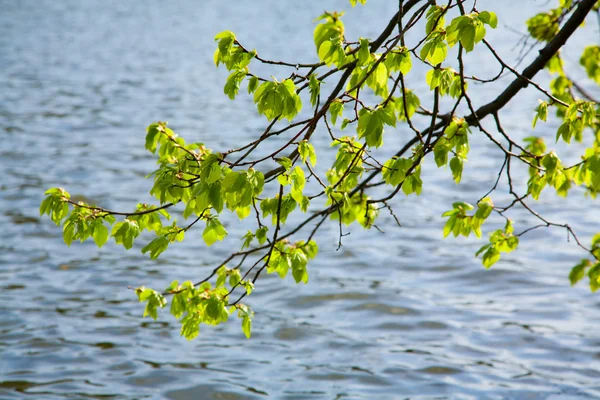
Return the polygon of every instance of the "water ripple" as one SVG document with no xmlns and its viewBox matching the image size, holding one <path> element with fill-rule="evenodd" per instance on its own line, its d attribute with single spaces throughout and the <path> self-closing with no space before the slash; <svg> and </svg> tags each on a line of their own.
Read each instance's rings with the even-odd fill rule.
<svg viewBox="0 0 600 400">
<path fill-rule="evenodd" d="M 0 177 L 0 367 L 0 398 L 72 399 L 264 399 L 374 399 L 591 399 L 600 397 L 600 299 L 583 287 L 568 288 L 568 269 L 582 254 L 567 242 L 563 231 L 533 232 L 522 241 L 520 250 L 487 271 L 472 256 L 482 243 L 471 239 L 441 240 L 441 214 L 456 200 L 467 200 L 494 181 L 500 160 L 483 139 L 473 135 L 473 146 L 481 156 L 470 160 L 462 186 L 454 186 L 447 171 L 426 167 L 422 175 L 428 184 L 418 202 L 398 199 L 394 204 L 403 227 L 398 228 L 390 216 L 382 216 L 381 227 L 387 235 L 354 228 L 337 252 L 337 226 L 319 232 L 320 255 L 309 267 L 311 284 L 298 286 L 270 275 L 261 280 L 250 302 L 256 312 L 252 341 L 245 341 L 236 322 L 215 328 L 202 327 L 201 337 L 191 343 L 178 336 L 178 324 L 166 314 L 157 321 L 145 320 L 129 285 L 166 286 L 173 278 L 197 280 L 223 258 L 233 243 L 203 248 L 196 233 L 156 263 L 139 254 L 140 246 L 126 253 L 112 243 L 99 250 L 92 244 L 63 245 L 60 229 L 38 215 L 38 207 L 46 187 L 65 186 L 80 199 L 114 208 L 132 208 L 139 200 L 148 201 L 150 182 L 141 179 L 154 168 L 154 159 L 143 150 L 144 128 L 150 121 L 169 120 L 174 129 L 191 141 L 202 141 L 220 150 L 251 139 L 265 127 L 247 96 L 231 103 L 221 92 L 226 71 L 213 69 L 214 33 L 228 28 L 268 58 L 314 60 L 311 20 L 324 9 L 349 9 L 347 0 L 330 0 L 313 4 L 257 1 L 232 7 L 213 1 L 131 2 L 24 0 L 13 2 L 0 0 L 0 85 Z M 600 215 L 591 201 L 573 196 L 565 201 L 544 197 L 538 208 L 572 224 L 585 240 L 598 230 Z M 367 7 L 345 14 L 349 37 L 374 37 L 395 3 L 371 1 Z M 503 118 L 515 138 L 530 135 L 531 110 L 537 102 L 537 93 L 526 90 L 519 104 L 511 104 Z M 523 19 L 537 11 L 534 3 L 481 1 L 479 8 L 497 10 L 500 19 L 521 30 Z M 315 134 L 316 145 L 325 149 L 318 169 L 333 158 L 326 135 Z M 510 40 L 489 32 L 502 55 L 511 55 Z M 477 75 L 495 75 L 494 65 L 479 59 Z M 393 146 L 403 142 L 400 130 L 386 133 L 386 141 Z M 233 235 L 244 231 L 244 224 L 225 221 Z M 474 96 L 474 101 L 490 100 L 493 90 Z M 516 224 L 532 223 L 526 214 L 515 215 Z M 262 75 L 277 73 L 265 67 L 257 67 Z M 546 135 L 557 127 L 548 123 Z"/>
</svg>

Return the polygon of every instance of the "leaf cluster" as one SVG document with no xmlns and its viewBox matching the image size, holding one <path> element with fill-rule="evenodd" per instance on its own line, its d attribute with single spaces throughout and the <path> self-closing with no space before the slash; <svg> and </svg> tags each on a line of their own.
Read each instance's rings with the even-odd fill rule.
<svg viewBox="0 0 600 400">
<path fill-rule="evenodd" d="M 318 62 L 304 64 L 267 60 L 243 46 L 231 30 L 215 35 L 214 63 L 230 71 L 222 90 L 232 101 L 238 97 L 244 82 L 257 110 L 269 123 L 251 142 L 223 151 L 215 151 L 198 142 L 188 143 L 163 122 L 152 123 L 146 130 L 145 148 L 157 158 L 157 169 L 147 176 L 152 180 L 150 192 L 158 204 L 138 204 L 134 210 L 117 212 L 75 200 L 62 187 L 48 190 L 39 211 L 63 228 L 64 242 L 92 240 L 101 247 L 111 238 L 128 250 L 143 240 L 141 251 L 156 260 L 173 244 L 184 240 L 189 229 L 201 227 L 204 246 L 228 246 L 230 217 L 255 223 L 241 238 L 241 246 L 197 283 L 175 281 L 161 292 L 142 286 L 135 291 L 145 306 L 144 314 L 155 319 L 170 300 L 170 313 L 181 322 L 181 335 L 191 340 L 199 334 L 201 324 L 214 325 L 224 323 L 236 311 L 246 337 L 251 335 L 253 311 L 240 301 L 252 294 L 262 271 L 286 277 L 290 271 L 296 283 L 308 283 L 308 262 L 317 255 L 316 233 L 328 218 L 339 226 L 339 247 L 347 225 L 356 224 L 368 229 L 376 226 L 381 209 L 387 209 L 400 225 L 390 203 L 399 193 L 420 195 L 428 186 L 421 174 L 431 160 L 439 167 L 449 167 L 455 184 L 462 180 L 474 127 L 503 159 L 494 186 L 474 205 L 456 201 L 444 215 L 443 235 L 483 237 L 485 224 L 494 215 L 506 222 L 504 228 L 491 231 L 489 241 L 476 252 L 487 269 L 500 259 L 501 254 L 515 251 L 523 234 L 539 227 L 561 227 L 574 236 L 577 244 L 591 255 L 572 268 L 570 279 L 573 284 L 588 276 L 592 292 L 600 286 L 600 234 L 594 237 L 591 248 L 585 247 L 568 225 L 551 222 L 533 210 L 526 202 L 538 200 L 545 187 L 551 187 L 562 197 L 578 186 L 593 199 L 600 190 L 600 123 L 598 103 L 568 77 L 556 40 L 566 40 L 583 21 L 563 25 L 564 18 L 580 18 L 572 10 L 591 6 L 588 1 L 561 0 L 558 7 L 530 18 L 526 25 L 533 39 L 549 43 L 522 75 L 504 61 L 485 39 L 487 28 L 497 29 L 498 19 L 493 12 L 468 9 L 466 3 L 451 1 L 444 5 L 405 1 L 377 39 L 361 37 L 352 42 L 346 38 L 342 12 L 326 12 L 317 18 L 313 36 Z M 538 90 L 543 98 L 534 110 L 532 128 L 557 117 L 556 146 L 567 146 L 574 140 L 587 146 L 578 163 L 569 166 L 560 159 L 561 149 L 548 149 L 543 134 L 519 139 L 503 127 L 499 112 L 525 84 Z M 515 76 L 513 82 L 491 102 L 476 109 L 468 88 L 498 81 L 507 71 Z M 478 47 L 491 53 L 501 68 L 496 78 L 478 79 L 479 70 L 462 56 Z M 600 47 L 593 45 L 584 50 L 579 62 L 589 78 L 600 84 Z M 515 207 L 522 207 L 542 222 L 516 235 L 507 214 Z M 430 90 L 417 95 L 410 87 L 416 78 L 410 74 L 416 62 L 426 67 L 425 81 Z M 254 73 L 253 62 L 276 67 L 291 73 L 282 77 L 263 77 Z M 329 137 L 336 156 L 330 161 L 314 144 L 317 136 Z M 492 195 L 505 182 L 512 201 L 507 204 L 493 204 Z M 520 195 L 514 170 L 521 167 L 530 171 L 526 191 Z M 552 78 L 548 90 L 532 80 L 543 65 Z M 306 97 L 312 107 L 306 120 L 298 120 Z M 494 132 L 479 121 L 490 114 L 496 122 Z M 426 27 L 419 40 L 411 44 L 420 19 Z M 389 152 L 389 143 L 403 142 L 402 147 Z M 458 71 L 445 63 L 457 58 Z M 177 220 L 166 210 L 178 207 Z M 349 0 L 353 7 L 367 0 Z"/>
</svg>

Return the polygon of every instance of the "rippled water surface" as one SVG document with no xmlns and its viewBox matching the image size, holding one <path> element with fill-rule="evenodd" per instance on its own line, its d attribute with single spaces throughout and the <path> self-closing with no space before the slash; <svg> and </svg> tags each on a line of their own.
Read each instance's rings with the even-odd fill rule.
<svg viewBox="0 0 600 400">
<path fill-rule="evenodd" d="M 267 58 L 313 61 L 312 20 L 325 9 L 346 9 L 347 37 L 376 37 L 396 3 L 371 0 L 366 8 L 350 10 L 346 1 L 304 2 L 266 1 L 90 1 L 0 0 L 0 267 L 0 398 L 78 398 L 255 399 L 263 398 L 302 399 L 450 398 L 473 399 L 600 399 L 600 298 L 582 285 L 570 289 L 567 278 L 570 267 L 585 255 L 559 230 L 536 231 L 524 237 L 520 248 L 487 272 L 473 256 L 481 241 L 441 239 L 442 213 L 457 199 L 474 202 L 493 184 L 501 159 L 474 133 L 475 150 L 465 172 L 465 183 L 455 188 L 447 171 L 424 168 L 425 188 L 421 198 L 399 198 L 394 204 L 403 228 L 396 227 L 391 217 L 383 214 L 379 226 L 386 234 L 353 228 L 337 252 L 337 227 L 333 224 L 319 233 L 320 255 L 309 265 L 310 284 L 298 285 L 268 275 L 261 279 L 249 302 L 256 311 L 252 340 L 244 339 L 237 321 L 215 328 L 203 328 L 199 338 L 190 342 L 178 336 L 178 323 L 165 312 L 157 322 L 141 318 L 142 309 L 127 285 L 165 287 L 172 279 L 197 280 L 224 258 L 246 226 L 228 223 L 232 241 L 205 248 L 197 231 L 156 261 L 150 261 L 136 249 L 126 252 L 112 243 L 99 250 L 92 244 L 63 245 L 60 229 L 37 215 L 44 189 L 58 185 L 108 208 L 129 209 L 139 200 L 148 200 L 149 181 L 142 178 L 154 168 L 154 159 L 143 150 L 145 125 L 163 119 L 190 141 L 202 141 L 219 151 L 250 140 L 265 126 L 246 95 L 231 103 L 221 92 L 226 72 L 213 68 L 214 33 L 232 28 L 241 40 Z M 558 222 L 570 222 L 586 243 L 600 227 L 598 205 L 576 192 L 566 203 L 547 195 L 537 207 Z M 522 32 L 524 18 L 534 14 L 544 1 L 479 1 L 479 8 L 497 10 L 502 23 Z M 502 115 L 507 129 L 516 137 L 531 135 L 530 120 L 538 95 L 529 90 Z M 505 30 L 488 34 L 503 56 L 515 61 L 517 32 Z M 489 59 L 471 58 L 472 74 L 488 78 L 498 70 Z M 591 25 L 573 40 L 577 48 L 598 36 L 598 28 Z M 416 66 L 408 85 L 422 91 L 422 69 Z M 403 128 L 386 133 L 386 142 L 401 144 Z M 526 214 L 514 213 L 515 223 L 522 227 L 535 223 Z M 477 103 L 491 98 L 498 92 L 493 88 L 478 92 Z M 327 147 L 326 133 L 315 134 L 318 146 Z M 557 124 L 552 121 L 541 128 L 551 137 Z M 265 75 L 285 76 L 280 70 L 260 68 Z M 578 55 L 574 53 L 566 58 L 573 65 Z"/>
</svg>

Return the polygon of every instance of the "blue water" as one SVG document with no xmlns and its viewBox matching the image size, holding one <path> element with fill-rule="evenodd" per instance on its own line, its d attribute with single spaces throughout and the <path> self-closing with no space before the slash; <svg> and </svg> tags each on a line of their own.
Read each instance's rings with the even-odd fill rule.
<svg viewBox="0 0 600 400">
<path fill-rule="evenodd" d="M 600 398 L 600 298 L 582 284 L 571 289 L 567 278 L 570 268 L 585 255 L 561 229 L 542 229 L 522 237 L 520 248 L 487 271 L 473 255 L 483 241 L 441 238 L 442 214 L 457 200 L 474 202 L 492 186 L 502 159 L 474 130 L 472 154 L 460 186 L 452 184 L 449 170 L 424 167 L 425 191 L 419 198 L 399 196 L 393 204 L 403 225 L 399 229 L 384 211 L 378 223 L 385 234 L 352 226 L 337 252 L 337 224 L 328 224 L 319 234 L 320 254 L 309 266 L 310 281 L 307 286 L 265 275 L 248 301 L 256 312 L 252 340 L 245 340 L 237 321 L 214 328 L 203 326 L 199 339 L 189 342 L 178 336 L 178 323 L 165 311 L 157 322 L 140 318 L 143 310 L 128 286 L 166 287 L 172 280 L 199 280 L 226 256 L 248 226 L 227 220 L 231 240 L 206 249 L 197 231 L 154 262 L 140 254 L 141 243 L 128 252 L 111 243 L 99 250 L 91 243 L 64 246 L 60 229 L 37 213 L 45 188 L 59 186 L 108 208 L 129 210 L 139 201 L 149 201 L 150 182 L 142 178 L 155 167 L 154 158 L 143 150 L 145 126 L 154 121 L 165 120 L 188 141 L 201 141 L 220 151 L 252 140 L 266 125 L 256 114 L 250 98 L 242 95 L 233 103 L 221 92 L 227 72 L 213 67 L 214 33 L 231 28 L 242 42 L 266 58 L 308 62 L 316 60 L 312 42 L 313 19 L 324 10 L 346 10 L 347 37 L 377 37 L 396 3 L 370 0 L 366 8 L 351 9 L 346 1 L 302 2 L 92 1 L 0 0 L 0 278 L 0 398 L 254 399 L 258 398 L 323 399 L 585 399 Z M 548 193 L 534 207 L 555 222 L 569 222 L 585 244 L 600 228 L 598 205 L 575 190 L 567 202 Z M 478 8 L 497 11 L 503 30 L 488 35 L 502 56 L 515 63 L 519 48 L 514 46 L 527 18 L 548 5 L 544 2 L 478 1 Z M 501 114 L 506 128 L 516 138 L 531 135 L 531 120 L 539 95 L 528 89 Z M 573 51 L 566 53 L 570 74 L 580 79 L 585 75 L 575 68 L 580 48 L 599 37 L 594 19 L 572 41 Z M 490 59 L 477 54 L 470 56 L 473 76 L 492 77 L 499 69 Z M 416 66 L 406 84 L 419 91 L 426 90 L 422 77 L 426 69 Z M 478 105 L 496 96 L 503 83 L 474 93 Z M 537 222 L 524 212 L 512 213 L 518 231 Z M 406 127 L 386 132 L 386 144 L 402 144 Z M 558 122 L 542 123 L 535 132 L 553 138 Z M 285 76 L 290 70 L 256 67 L 263 75 Z M 325 131 L 315 133 L 316 146 L 325 150 L 329 140 Z M 561 153 L 565 159 L 576 159 L 580 146 Z M 515 171 L 520 189 L 527 171 Z M 331 154 L 325 151 L 319 167 L 324 169 Z M 493 197 L 498 202 L 508 198 L 502 191 Z M 600 91 L 584 80 L 592 94 Z M 495 219 L 489 229 L 503 224 Z"/>
</svg>

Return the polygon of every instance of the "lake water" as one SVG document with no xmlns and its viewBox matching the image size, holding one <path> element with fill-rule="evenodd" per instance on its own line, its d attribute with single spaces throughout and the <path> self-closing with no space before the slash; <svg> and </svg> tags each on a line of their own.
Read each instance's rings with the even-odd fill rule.
<svg viewBox="0 0 600 400">
<path fill-rule="evenodd" d="M 175 245 L 156 262 L 140 254 L 141 243 L 128 253 L 112 243 L 99 250 L 91 243 L 64 246 L 60 229 L 37 213 L 45 188 L 59 186 L 108 208 L 129 210 L 140 200 L 148 201 L 149 181 L 142 178 L 154 168 L 154 158 L 143 150 L 145 126 L 154 121 L 165 120 L 184 137 L 221 151 L 249 140 L 265 126 L 246 95 L 231 103 L 222 92 L 226 71 L 213 68 L 214 33 L 230 28 L 247 47 L 256 47 L 264 58 L 313 62 L 312 20 L 324 10 L 346 10 L 347 37 L 376 37 L 397 3 L 371 0 L 366 8 L 351 9 L 346 1 L 302 2 L 266 1 L 102 1 L 0 0 L 0 279 L 0 398 L 151 399 L 585 399 L 600 398 L 600 296 L 589 292 L 585 282 L 571 289 L 567 277 L 571 267 L 585 256 L 562 229 L 536 231 L 523 237 L 519 248 L 487 272 L 473 255 L 483 241 L 442 238 L 443 214 L 457 200 L 474 202 L 492 186 L 502 159 L 473 131 L 474 150 L 460 186 L 452 184 L 449 171 L 425 167 L 423 196 L 395 199 L 401 229 L 384 212 L 378 224 L 385 234 L 352 226 L 337 252 L 337 226 L 331 223 L 319 233 L 320 255 L 309 266 L 310 280 L 307 286 L 265 275 L 248 301 L 256 312 L 252 340 L 245 340 L 237 320 L 216 328 L 202 326 L 200 337 L 190 342 L 178 336 L 178 323 L 165 311 L 157 322 L 141 318 L 143 309 L 128 286 L 166 287 L 173 279 L 198 280 L 227 255 L 247 225 L 228 221 L 231 240 L 206 249 L 198 232 L 190 232 L 185 243 Z M 600 226 L 599 205 L 575 190 L 566 202 L 549 193 L 534 207 L 556 222 L 570 222 L 586 245 Z M 544 2 L 506 0 L 501 2 L 480 1 L 477 8 L 497 11 L 503 32 L 489 32 L 489 38 L 507 60 L 515 61 L 519 48 L 513 46 L 525 19 L 548 5 Z M 538 94 L 530 90 L 503 112 L 505 127 L 516 137 L 528 136 Z M 471 75 L 492 77 L 498 67 L 487 58 L 471 56 Z M 599 37 L 594 19 L 573 41 L 576 50 Z M 406 84 L 424 91 L 423 68 L 415 67 Z M 527 213 L 513 212 L 517 232 L 536 222 Z M 498 94 L 499 85 L 476 92 L 478 105 Z M 401 145 L 403 127 L 386 133 L 386 143 Z M 536 130 L 552 140 L 558 122 L 551 121 Z M 326 133 L 320 130 L 314 135 L 318 147 L 329 146 Z M 278 69 L 260 68 L 264 75 L 286 76 Z M 574 160 L 581 149 L 576 146 L 563 156 Z M 576 65 L 577 51 L 565 54 L 570 65 Z M 571 74 L 581 79 L 583 72 L 570 67 Z M 507 198 L 505 193 L 496 194 L 496 202 Z M 486 231 L 502 223 L 495 219 Z"/>
</svg>

